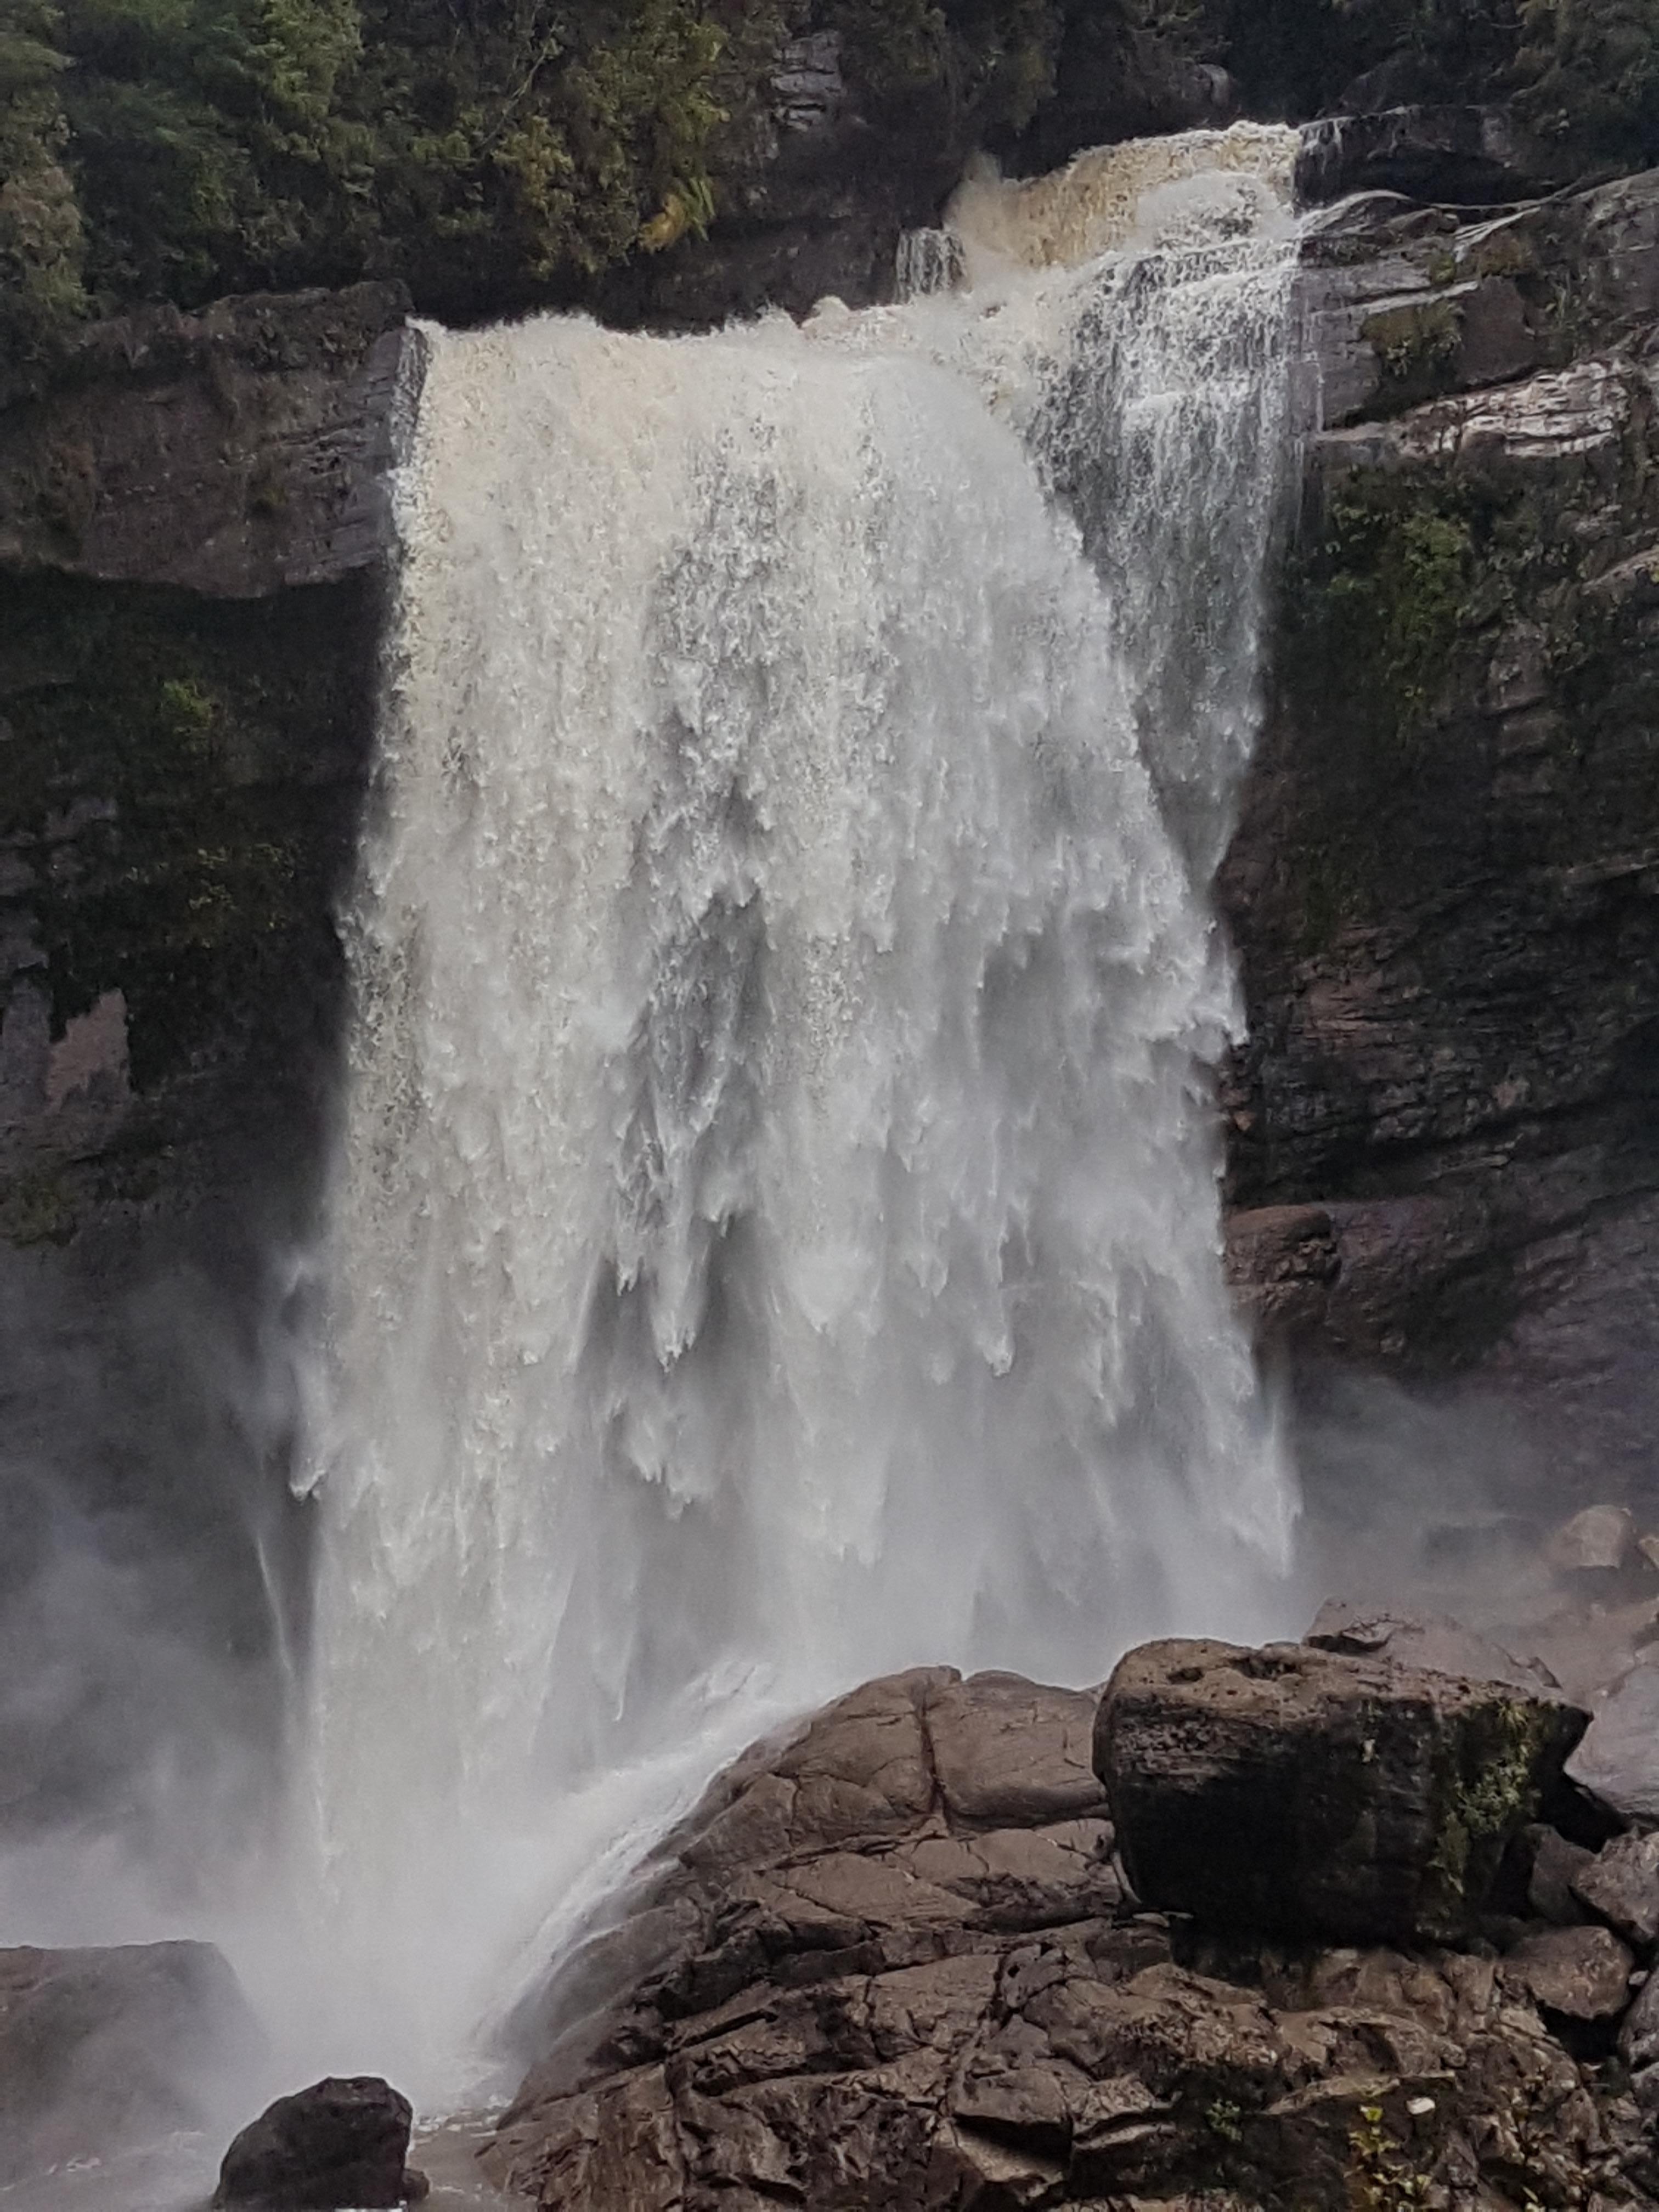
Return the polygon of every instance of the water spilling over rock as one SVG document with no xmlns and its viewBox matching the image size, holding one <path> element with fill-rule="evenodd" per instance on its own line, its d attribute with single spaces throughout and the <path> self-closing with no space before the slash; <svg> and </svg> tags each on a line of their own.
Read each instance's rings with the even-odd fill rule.
<svg viewBox="0 0 1659 2212">
<path fill-rule="evenodd" d="M 315 1445 L 328 1531 L 319 1606 L 314 1778 L 336 1886 L 384 1931 L 438 1921 L 488 1964 L 476 1912 L 555 1892 L 550 1827 L 584 1859 L 702 1776 L 757 1723 L 882 1667 L 939 1660 L 1094 1680 L 1137 1632 L 1267 1626 L 1294 1498 L 1221 1278 L 1207 1070 L 1237 1018 L 1204 887 L 1256 713 L 1255 631 L 1288 429 L 1290 246 L 1237 216 L 1236 176 L 1282 214 L 1291 134 L 1209 137 L 1184 169 L 1179 245 L 983 279 L 975 291 L 668 343 L 554 318 L 462 337 L 429 331 L 417 442 L 401 496 L 407 550 L 382 743 L 380 817 L 353 920 L 359 1010 L 334 1211 L 335 1334 Z"/>
</svg>

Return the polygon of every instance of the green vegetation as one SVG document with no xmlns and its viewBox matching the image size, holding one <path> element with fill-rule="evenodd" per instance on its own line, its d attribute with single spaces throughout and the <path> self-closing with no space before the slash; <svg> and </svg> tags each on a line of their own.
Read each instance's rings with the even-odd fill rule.
<svg viewBox="0 0 1659 2212">
<path fill-rule="evenodd" d="M 570 12 L 545 0 L 0 0 L 0 148 L 8 173 L 0 193 L 0 252 L 18 278 L 4 289 L 3 338 L 14 358 L 37 354 L 77 312 L 151 299 L 192 305 L 226 291 L 402 274 L 433 304 L 459 302 L 483 289 L 510 297 L 554 273 L 589 271 L 629 248 L 657 215 L 695 228 L 710 211 L 707 164 L 732 73 L 752 41 L 726 32 L 697 0 L 632 0 Z"/>
<path fill-rule="evenodd" d="M 0 377 L 46 359 L 81 317 L 149 300 L 193 306 L 228 291 L 402 276 L 423 309 L 458 318 L 578 295 L 582 283 L 628 254 L 664 250 L 708 228 L 754 147 L 781 43 L 807 28 L 837 29 L 849 81 L 875 105 L 921 102 L 930 144 L 1012 143 L 1050 94 L 1061 44 L 1120 58 L 1141 33 L 1232 69 L 1253 112 L 1307 115 L 1328 105 L 1356 75 L 1386 62 L 1436 99 L 1515 97 L 1531 125 L 1605 165 L 1659 156 L 1659 0 L 0 0 Z"/>
<path fill-rule="evenodd" d="M 1465 738 L 1458 726 L 1477 695 L 1493 639 L 1522 616 L 1542 633 L 1547 665 L 1564 678 L 1589 649 L 1590 615 L 1578 585 L 1577 543 L 1537 495 L 1481 471 L 1358 471 L 1334 486 L 1322 532 L 1287 574 L 1280 680 L 1299 717 L 1328 733 L 1305 847 L 1295 858 L 1305 951 L 1328 946 L 1344 921 L 1372 912 L 1396 878 L 1396 839 L 1425 787 L 1455 790 Z"/>
<path fill-rule="evenodd" d="M 255 606 L 45 579 L 8 586 L 7 780 L 0 789 L 0 835 L 36 869 L 33 895 L 54 1035 L 112 988 L 126 997 L 133 1081 L 142 1091 L 187 1066 L 202 1048 L 278 1003 L 309 1006 L 325 1022 L 336 959 L 328 920 L 355 827 L 349 805 L 333 811 L 327 786 L 312 788 L 310 764 L 346 753 L 362 718 L 362 637 L 347 600 L 325 592 L 290 592 L 281 604 Z M 10 1236 L 50 1237 L 62 1212 L 51 1188 L 12 1193 Z"/>
<path fill-rule="evenodd" d="M 952 117 L 1018 130 L 1049 88 L 1060 18 L 1048 0 L 836 0 L 809 19 L 809 0 L 0 0 L 0 373 L 42 359 L 80 316 L 150 300 L 193 306 L 226 292 L 401 276 L 426 310 L 458 317 L 565 295 L 629 252 L 659 251 L 706 229 L 721 206 L 721 181 L 751 145 L 783 40 L 816 20 L 842 32 L 848 74 L 878 102 L 927 94 Z"/>
<path fill-rule="evenodd" d="M 1243 2109 L 1236 2101 L 1225 2099 L 1216 2099 L 1205 2109 L 1204 2124 L 1208 2131 L 1227 2144 L 1237 2144 L 1243 2141 Z"/>
<path fill-rule="evenodd" d="M 1388 2130 L 1383 2106 L 1370 2103 L 1360 2107 L 1358 2124 L 1349 2136 L 1351 2160 L 1346 2178 L 1350 2199 L 1357 2212 L 1416 2212 L 1425 2202 L 1431 2185 L 1430 2175 L 1415 2169 L 1401 2145 Z"/>
<path fill-rule="evenodd" d="M 1659 161 L 1659 0 L 1146 0 L 1145 11 L 1176 28 L 1192 48 L 1232 68 L 1255 109 L 1299 118 L 1327 109 L 1357 77 L 1388 65 L 1389 100 L 1514 100 L 1524 122 L 1569 144 L 1587 167 Z"/>
<path fill-rule="evenodd" d="M 1515 66 L 1522 114 L 1534 128 L 1574 144 L 1583 159 L 1659 161 L 1659 0 L 1528 0 L 1522 12 L 1522 41 Z"/>
<path fill-rule="evenodd" d="M 1472 1902 L 1478 1904 L 1490 1886 L 1504 1850 L 1512 1835 L 1538 1811 L 1534 1779 L 1543 1755 L 1559 1732 L 1559 1717 L 1547 1707 L 1500 1698 L 1473 1713 L 1461 1742 L 1459 1765 L 1440 1777 L 1437 1850 L 1434 1869 L 1445 1886 L 1449 1925 L 1455 1928 Z"/>
<path fill-rule="evenodd" d="M 1431 501 L 1421 489 L 1380 479 L 1358 484 L 1334 500 L 1324 550 L 1328 565 L 1314 617 L 1360 678 L 1358 695 L 1369 702 L 1379 733 L 1400 743 L 1419 732 L 1431 705 L 1434 689 L 1446 681 L 1465 622 L 1474 562 L 1474 538 L 1470 515 L 1453 496 Z"/>
</svg>

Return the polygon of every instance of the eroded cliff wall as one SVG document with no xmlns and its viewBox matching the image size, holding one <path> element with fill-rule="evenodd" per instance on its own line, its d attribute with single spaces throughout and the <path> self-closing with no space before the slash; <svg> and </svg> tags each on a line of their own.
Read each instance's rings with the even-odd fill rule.
<svg viewBox="0 0 1659 2212">
<path fill-rule="evenodd" d="M 1363 201 L 1310 242 L 1304 286 L 1326 425 L 1307 447 L 1304 517 L 1285 574 L 1272 709 L 1220 891 L 1243 965 L 1251 1034 L 1227 1081 L 1233 1265 L 1273 1339 L 1303 1362 L 1355 1362 L 1418 1378 L 1477 1374 L 1523 1402 L 1560 1481 L 1615 1486 L 1644 1479 L 1655 1413 L 1656 1084 L 1659 1070 L 1659 490 L 1654 338 L 1659 315 L 1659 180 L 1650 173 L 1488 221 Z"/>
</svg>

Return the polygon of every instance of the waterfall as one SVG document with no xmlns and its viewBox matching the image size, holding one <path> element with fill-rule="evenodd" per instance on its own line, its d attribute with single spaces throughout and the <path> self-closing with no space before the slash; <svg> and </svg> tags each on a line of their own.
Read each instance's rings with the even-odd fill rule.
<svg viewBox="0 0 1659 2212">
<path fill-rule="evenodd" d="M 350 926 L 357 1003 L 328 1259 L 333 1313 L 313 1450 L 325 1529 L 314 1640 L 312 1786 L 332 1885 L 373 1979 L 415 1923 L 479 1955 L 769 1716 L 914 1661 L 1000 1666 L 1086 1682 L 1147 1633 L 1272 1627 L 1295 1497 L 1222 1282 L 1210 1071 L 1239 1017 L 1205 890 L 1255 721 L 1262 580 L 1289 437 L 1291 133 L 1249 131 L 1184 140 L 1182 160 L 1093 155 L 1043 191 L 975 181 L 951 215 L 965 283 L 887 308 L 660 340 L 555 316 L 461 336 L 428 329 L 417 431 L 400 492 L 404 561 L 373 826 Z M 470 2004 L 411 1973 L 428 2023 Z"/>
</svg>

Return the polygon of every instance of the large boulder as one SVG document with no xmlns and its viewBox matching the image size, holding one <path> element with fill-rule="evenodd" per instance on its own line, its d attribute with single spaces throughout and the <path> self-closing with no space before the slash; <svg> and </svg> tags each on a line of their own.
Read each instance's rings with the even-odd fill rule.
<svg viewBox="0 0 1659 2212">
<path fill-rule="evenodd" d="M 325 2078 L 298 2093 L 278 2099 L 236 2136 L 226 2152 L 213 2203 L 216 2212 L 343 2212 L 397 2207 L 425 2194 L 425 2182 L 406 2166 L 413 2112 L 409 2101 L 381 2078 Z"/>
<path fill-rule="evenodd" d="M 1140 1647 L 1120 1662 L 1100 1703 L 1094 1759 L 1113 1809 L 1123 1863 L 1146 1903 L 1191 1914 L 1201 1923 L 1342 1942 L 1444 1940 L 1468 1930 L 1484 1906 L 1509 1842 L 1534 1814 L 1585 1725 L 1586 1716 L 1548 1695 L 1296 1644 L 1251 1650 L 1214 1642 L 1167 1641 Z"/>
<path fill-rule="evenodd" d="M 76 2158 L 97 2156 L 161 2140 L 178 2130 L 199 2128 L 211 2118 L 215 2094 L 225 2075 L 258 2047 L 258 2031 L 233 1972 L 215 1947 L 192 1941 L 97 1948 L 0 1950 L 0 2182 L 10 2182 Z"/>
</svg>

